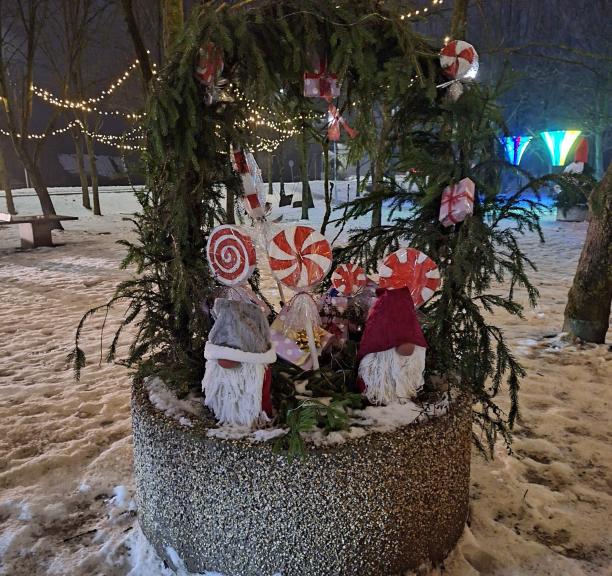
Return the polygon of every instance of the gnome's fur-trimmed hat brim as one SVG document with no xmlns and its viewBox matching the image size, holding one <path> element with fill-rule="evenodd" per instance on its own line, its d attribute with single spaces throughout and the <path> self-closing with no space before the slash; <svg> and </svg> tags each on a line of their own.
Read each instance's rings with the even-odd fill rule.
<svg viewBox="0 0 612 576">
<path fill-rule="evenodd" d="M 372 353 L 382 352 L 406 343 L 411 343 L 426 349 L 427 344 L 418 321 L 412 297 L 408 288 L 399 289 L 384 289 L 377 292 L 378 298 L 371 309 L 360 344 L 358 355 L 358 363 L 365 356 Z"/>
<path fill-rule="evenodd" d="M 209 360 L 224 359 L 253 364 L 270 364 L 276 360 L 276 355 L 271 343 L 270 330 L 266 317 L 258 306 L 244 302 L 218 298 L 215 302 L 213 309 L 213 314 L 216 318 L 215 323 L 209 334 L 209 339 L 205 346 L 205 358 Z"/>
</svg>

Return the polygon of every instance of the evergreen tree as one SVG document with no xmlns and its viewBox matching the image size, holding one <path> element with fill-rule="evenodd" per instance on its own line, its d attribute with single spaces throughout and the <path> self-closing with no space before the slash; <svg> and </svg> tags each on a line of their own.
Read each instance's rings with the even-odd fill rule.
<svg viewBox="0 0 612 576">
<path fill-rule="evenodd" d="M 325 57 L 329 69 L 340 77 L 344 91 L 337 108 L 360 132 L 350 148 L 354 160 L 369 152 L 373 165 L 374 192 L 349 207 L 348 218 L 373 213 L 373 227 L 354 233 L 350 245 L 340 252 L 342 258 L 356 258 L 373 270 L 378 259 L 404 242 L 428 253 L 439 265 L 444 279 L 439 296 L 423 309 L 431 351 L 429 373 L 472 393 L 479 408 L 474 413 L 491 445 L 498 431 L 509 440 L 508 428 L 518 415 L 517 392 L 523 371 L 509 350 L 499 329 L 488 322 L 483 313 L 500 307 L 515 315 L 522 311 L 513 296 L 516 285 L 525 286 L 533 303 L 538 293 L 529 282 L 526 270 L 531 264 L 518 245 L 517 234 L 527 229 L 539 231 L 535 202 L 522 200 L 522 189 L 504 197 L 499 195 L 503 162 L 498 160 L 497 138 L 504 126 L 492 92 L 475 85 L 456 102 L 449 101 L 435 86 L 441 82 L 438 59 L 439 47 L 419 35 L 401 18 L 397 2 L 370 0 L 286 0 L 260 0 L 231 3 L 212 0 L 196 10 L 159 82 L 155 83 L 148 105 L 147 188 L 137 195 L 143 210 L 134 220 L 139 241 L 124 243 L 128 251 L 124 266 L 135 265 L 139 276 L 120 285 L 112 302 L 127 299 L 130 308 L 112 345 L 108 358 L 113 360 L 117 339 L 125 326 L 136 322 L 137 332 L 126 362 L 143 372 L 160 374 L 180 395 L 200 383 L 204 367 L 203 349 L 210 325 L 201 308 L 212 301 L 216 285 L 206 263 L 205 248 L 209 230 L 226 217 L 221 202 L 224 190 L 240 192 L 237 176 L 232 171 L 228 153 L 231 146 L 253 147 L 255 135 L 248 129 L 248 110 L 241 93 L 278 116 L 290 109 L 312 110 L 313 102 L 303 96 L 303 72 L 312 69 L 313 58 Z M 476 183 L 478 196 L 473 217 L 451 229 L 440 226 L 438 215 L 443 187 L 466 176 Z M 224 53 L 225 96 L 210 104 L 194 73 L 201 47 L 211 42 Z M 401 190 L 383 173 L 414 169 L 419 192 L 413 195 Z M 493 400 L 506 377 L 513 407 L 506 418 Z M 506 295 L 499 295 L 491 285 L 509 275 L 511 287 Z M 73 357 L 77 374 L 86 361 L 77 341 Z M 348 398 L 334 407 L 352 402 L 345 384 L 335 392 Z M 383 224 L 384 204 L 391 206 L 392 222 Z M 351 363 L 337 367 L 343 382 Z M 324 379 L 311 374 L 314 387 Z M 397 212 L 409 203 L 412 212 Z"/>
</svg>

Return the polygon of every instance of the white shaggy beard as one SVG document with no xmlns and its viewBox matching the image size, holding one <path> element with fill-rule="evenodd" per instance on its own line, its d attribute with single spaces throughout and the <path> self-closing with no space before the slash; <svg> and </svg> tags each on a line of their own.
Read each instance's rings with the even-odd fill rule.
<svg viewBox="0 0 612 576">
<path fill-rule="evenodd" d="M 262 398 L 263 382 L 266 365 L 242 363 L 235 368 L 227 369 L 220 366 L 216 360 L 208 360 L 202 384 L 202 389 L 205 395 L 205 405 L 211 409 L 220 424 L 250 427 L 256 427 L 270 421 L 262 408 Z"/>
<path fill-rule="evenodd" d="M 360 362 L 358 372 L 366 386 L 365 395 L 370 402 L 376 405 L 402 404 L 414 399 L 424 384 L 423 372 L 425 367 L 425 348 L 416 345 L 413 354 L 409 356 L 403 356 L 397 353 L 394 348 L 382 352 L 367 354 Z"/>
</svg>

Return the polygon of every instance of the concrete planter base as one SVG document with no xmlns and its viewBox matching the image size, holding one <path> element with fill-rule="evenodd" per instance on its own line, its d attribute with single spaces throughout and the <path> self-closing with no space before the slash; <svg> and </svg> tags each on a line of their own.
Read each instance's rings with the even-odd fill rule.
<svg viewBox="0 0 612 576">
<path fill-rule="evenodd" d="M 456 401 L 447 415 L 384 433 L 374 433 L 326 448 L 310 447 L 309 457 L 291 462 L 283 455 L 274 454 L 269 444 L 207 437 L 204 423 L 196 423 L 193 428 L 184 427 L 152 406 L 141 382 L 134 383 L 132 402 L 135 470 L 140 527 L 153 546 L 170 565 L 169 547 L 175 550 L 191 572 L 217 571 L 227 576 L 353 576 L 391 576 L 429 561 L 436 563 L 444 559 L 461 535 L 468 510 L 471 437 L 471 406 L 466 398 Z"/>
</svg>

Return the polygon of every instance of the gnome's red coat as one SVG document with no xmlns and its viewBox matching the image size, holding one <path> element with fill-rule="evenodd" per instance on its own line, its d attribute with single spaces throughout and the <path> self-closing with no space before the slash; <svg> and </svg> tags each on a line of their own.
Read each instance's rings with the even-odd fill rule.
<svg viewBox="0 0 612 576">
<path fill-rule="evenodd" d="M 357 358 L 358 364 L 367 354 L 385 351 L 405 343 L 410 343 L 425 348 L 427 344 L 416 315 L 414 304 L 408 287 L 398 289 L 377 289 L 378 298 L 371 309 L 360 344 Z M 365 384 L 359 379 L 358 384 L 361 391 L 365 390 Z"/>
</svg>

